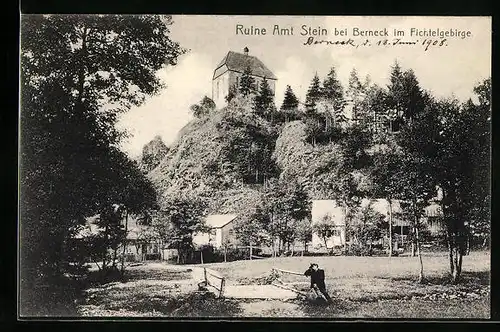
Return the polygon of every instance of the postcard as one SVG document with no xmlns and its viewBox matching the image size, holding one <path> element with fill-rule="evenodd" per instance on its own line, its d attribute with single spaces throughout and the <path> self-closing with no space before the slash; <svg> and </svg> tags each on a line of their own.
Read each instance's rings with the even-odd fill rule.
<svg viewBox="0 0 500 332">
<path fill-rule="evenodd" d="M 425 320 L 458 319 L 478 320 L 490 318 L 491 158 L 491 17 L 383 16 L 70 15 L 21 15 L 19 183 L 18 318 L 97 319 L 105 318 L 170 319 L 292 319 L 355 320 L 386 319 Z"/>
</svg>

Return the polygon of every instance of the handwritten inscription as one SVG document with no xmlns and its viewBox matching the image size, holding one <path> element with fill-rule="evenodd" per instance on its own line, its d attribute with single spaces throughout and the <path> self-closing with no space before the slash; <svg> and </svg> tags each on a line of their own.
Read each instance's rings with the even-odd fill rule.
<svg viewBox="0 0 500 332">
<path fill-rule="evenodd" d="M 357 48 L 362 47 L 380 46 L 381 47 L 404 46 L 419 46 L 425 49 L 423 51 L 428 51 L 432 46 L 437 48 L 441 47 L 448 46 L 448 39 L 411 39 L 405 40 L 400 38 L 384 39 L 366 39 L 357 41 L 351 38 L 334 40 L 317 39 L 311 36 L 307 38 L 303 45 L 337 45 Z"/>
</svg>

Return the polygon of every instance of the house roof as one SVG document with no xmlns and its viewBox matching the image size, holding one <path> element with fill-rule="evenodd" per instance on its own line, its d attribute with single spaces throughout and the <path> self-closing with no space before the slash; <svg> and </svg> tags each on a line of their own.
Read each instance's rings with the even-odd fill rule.
<svg viewBox="0 0 500 332">
<path fill-rule="evenodd" d="M 277 77 L 265 66 L 263 62 L 256 57 L 232 51 L 229 51 L 216 68 L 214 72 L 214 80 L 215 78 L 215 72 L 222 66 L 226 65 L 228 70 L 243 73 L 245 69 L 249 66 L 252 72 L 252 75 L 266 78 L 268 79 L 277 80 Z M 226 71 L 222 71 L 220 74 L 224 73 Z"/>
<path fill-rule="evenodd" d="M 315 223 L 320 222 L 323 217 L 327 215 L 331 217 L 334 224 L 337 225 L 344 225 L 343 211 L 342 207 L 337 204 L 335 200 L 312 200 L 312 208 L 311 212 L 312 222 Z"/>
<path fill-rule="evenodd" d="M 215 214 L 213 215 L 208 215 L 206 218 L 206 225 L 211 227 L 214 228 L 220 228 L 226 225 L 235 219 L 238 216 L 235 214 Z"/>
<path fill-rule="evenodd" d="M 385 199 L 373 199 L 369 200 L 367 199 L 363 199 L 361 205 L 364 207 L 370 204 L 372 208 L 376 211 L 385 215 L 389 214 L 389 202 Z M 402 211 L 399 200 L 392 200 L 391 205 L 391 209 L 393 214 L 403 213 L 402 212 Z"/>
</svg>

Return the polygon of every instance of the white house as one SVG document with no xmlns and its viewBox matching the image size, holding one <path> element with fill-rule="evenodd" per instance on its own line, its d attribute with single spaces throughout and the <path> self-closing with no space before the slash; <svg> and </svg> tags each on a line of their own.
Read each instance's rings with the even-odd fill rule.
<svg viewBox="0 0 500 332">
<path fill-rule="evenodd" d="M 234 232 L 234 222 L 236 219 L 237 215 L 233 214 L 217 214 L 212 215 L 208 215 L 205 221 L 205 224 L 210 227 L 211 231 L 207 233 L 198 233 L 193 236 L 193 244 L 198 245 L 206 245 L 210 244 L 215 248 L 221 248 L 226 243 L 235 241 Z"/>
<path fill-rule="evenodd" d="M 329 215 L 332 219 L 333 223 L 336 227 L 334 234 L 331 238 L 327 240 L 327 248 L 329 249 L 335 246 L 341 246 L 350 240 L 346 238 L 345 223 L 345 209 L 334 200 L 313 200 L 312 205 L 312 223 L 313 225 L 321 221 L 324 217 Z M 363 199 L 360 206 L 365 207 L 371 203 L 372 208 L 376 211 L 384 215 L 388 220 L 389 216 L 389 205 L 387 200 L 383 199 L 372 199 L 374 200 Z M 392 204 L 393 222 L 393 226 L 399 226 L 402 228 L 409 226 L 397 215 L 401 212 L 399 202 L 395 201 Z M 320 248 L 325 246 L 323 239 L 313 232 L 312 243 L 313 248 Z"/>
<path fill-rule="evenodd" d="M 312 205 L 312 224 L 320 222 L 325 216 L 330 215 L 336 228 L 332 237 L 327 240 L 327 248 L 344 245 L 349 240 L 346 236 L 345 229 L 345 212 L 344 208 L 337 204 L 336 200 L 313 200 Z M 425 214 L 422 218 L 422 222 L 425 223 L 433 235 L 438 235 L 445 231 L 440 217 L 442 217 L 442 210 L 439 204 L 433 202 L 425 208 Z M 393 230 L 394 234 L 401 235 L 401 241 L 410 231 L 410 225 L 409 221 L 402 218 L 402 209 L 398 200 L 391 201 L 391 209 L 393 217 Z M 363 199 L 361 203 L 361 207 L 365 207 L 369 205 L 376 211 L 385 216 L 386 221 L 389 219 L 389 202 L 385 199 Z M 318 249 L 325 246 L 324 241 L 317 234 L 313 233 L 312 240 L 312 247 Z"/>
<path fill-rule="evenodd" d="M 226 98 L 229 93 L 231 86 L 235 87 L 239 86 L 241 76 L 247 67 L 249 66 L 258 89 L 261 81 L 266 79 L 274 95 L 275 92 L 275 85 L 277 78 L 264 64 L 261 60 L 254 56 L 249 55 L 248 47 L 247 49 L 245 46 L 244 53 L 229 51 L 217 66 L 214 71 L 212 85 L 212 99 L 219 108 L 224 106 L 226 103 Z"/>
<path fill-rule="evenodd" d="M 328 239 L 326 244 L 328 249 L 329 249 L 335 246 L 339 246 L 344 244 L 346 239 L 345 228 L 345 219 L 343 207 L 338 205 L 335 200 L 312 200 L 311 219 L 312 225 L 314 225 L 321 222 L 323 218 L 329 216 L 336 227 L 334 234 L 330 239 Z M 312 239 L 312 246 L 315 250 L 325 246 L 323 239 L 318 236 L 315 232 L 313 232 Z"/>
</svg>

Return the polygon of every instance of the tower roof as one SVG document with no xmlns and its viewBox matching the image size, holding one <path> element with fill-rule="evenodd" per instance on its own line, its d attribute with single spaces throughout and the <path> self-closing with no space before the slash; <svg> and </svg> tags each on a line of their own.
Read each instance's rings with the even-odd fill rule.
<svg viewBox="0 0 500 332">
<path fill-rule="evenodd" d="M 229 51 L 216 68 L 214 72 L 214 79 L 215 77 L 215 72 L 221 67 L 225 65 L 227 66 L 228 70 L 243 73 L 245 69 L 249 66 L 252 72 L 252 75 L 266 78 L 268 79 L 277 80 L 277 78 L 257 57 L 235 52 L 233 51 Z M 219 76 L 224 72 L 220 72 L 218 76 Z"/>
</svg>

